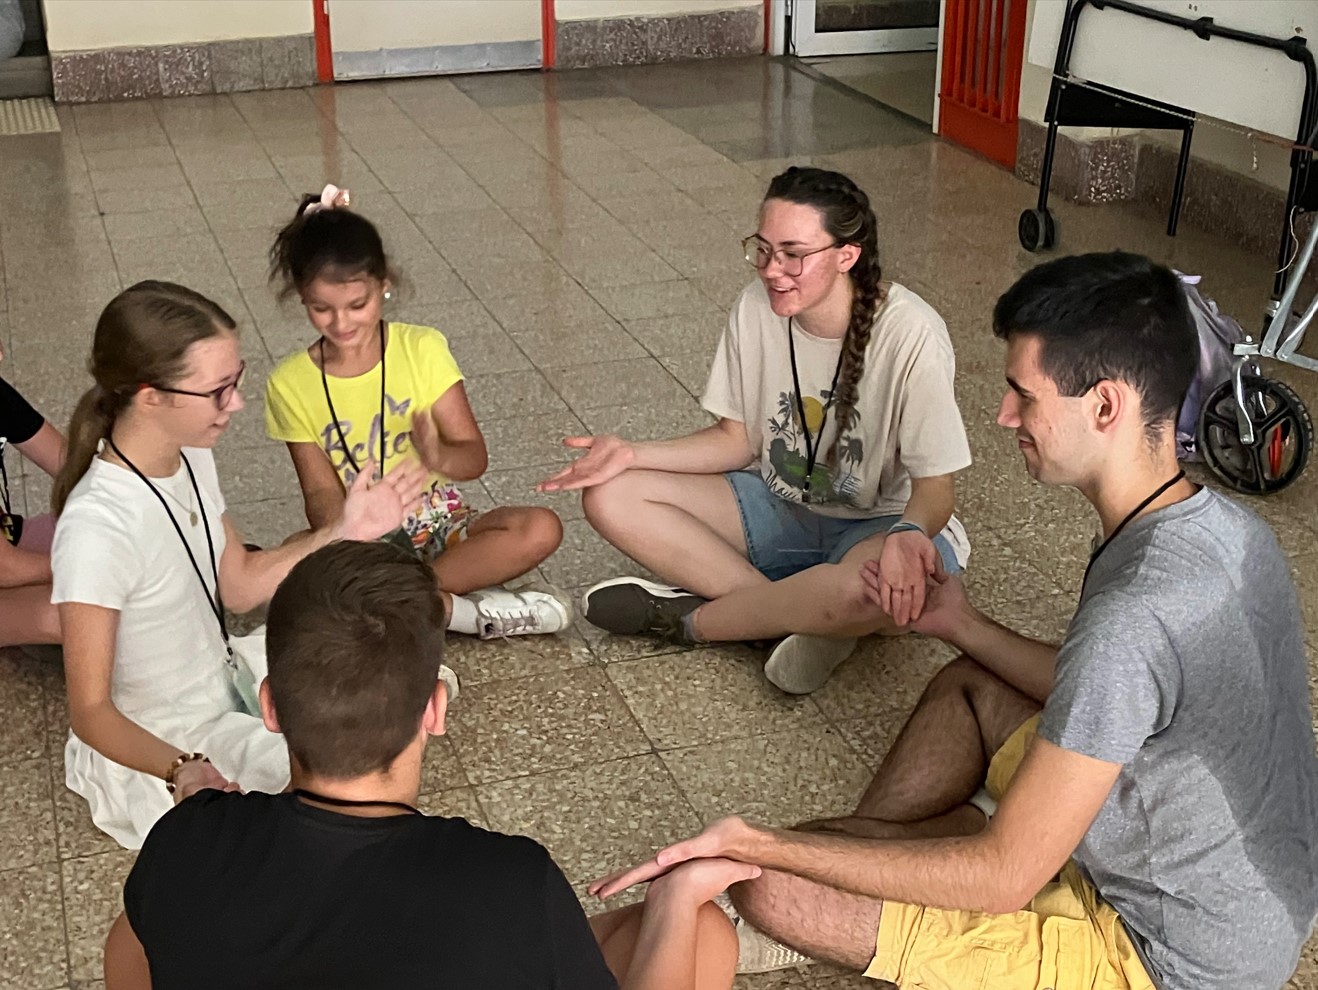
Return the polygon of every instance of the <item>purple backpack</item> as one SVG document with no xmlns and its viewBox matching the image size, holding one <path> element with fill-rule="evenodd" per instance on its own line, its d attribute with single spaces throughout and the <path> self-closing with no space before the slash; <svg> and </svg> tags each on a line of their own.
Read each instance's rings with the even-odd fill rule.
<svg viewBox="0 0 1318 990">
<path fill-rule="evenodd" d="M 1231 378 L 1234 359 L 1234 347 L 1245 340 L 1245 331 L 1235 319 L 1220 312 L 1215 302 L 1201 294 L 1197 289 L 1202 277 L 1175 272 L 1180 279 L 1199 338 L 1199 367 L 1181 407 L 1176 426 L 1178 457 L 1183 460 L 1198 460 L 1197 431 L 1202 406 L 1215 389 Z"/>
</svg>

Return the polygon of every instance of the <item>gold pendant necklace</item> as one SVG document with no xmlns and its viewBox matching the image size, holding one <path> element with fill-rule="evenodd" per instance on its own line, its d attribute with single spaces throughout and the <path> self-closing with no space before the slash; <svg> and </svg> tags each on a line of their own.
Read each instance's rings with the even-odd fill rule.
<svg viewBox="0 0 1318 990">
<path fill-rule="evenodd" d="M 162 491 L 173 501 L 188 514 L 188 521 L 190 526 L 194 528 L 197 526 L 199 518 L 196 508 L 192 504 L 191 494 L 188 503 L 185 503 L 173 493 L 163 486 L 156 486 Z"/>
<path fill-rule="evenodd" d="M 186 504 L 175 494 L 162 484 L 153 485 L 148 480 L 147 482 L 153 489 L 167 496 L 187 513 L 190 527 L 196 528 L 199 518 L 197 507 L 193 503 L 193 489 L 189 488 L 189 500 Z M 137 469 L 128 462 L 114 445 L 113 440 L 108 438 L 101 441 L 102 446 L 108 442 L 116 458 L 137 473 Z M 103 448 L 98 446 L 98 452 Z M 140 475 L 146 480 L 145 475 Z"/>
</svg>

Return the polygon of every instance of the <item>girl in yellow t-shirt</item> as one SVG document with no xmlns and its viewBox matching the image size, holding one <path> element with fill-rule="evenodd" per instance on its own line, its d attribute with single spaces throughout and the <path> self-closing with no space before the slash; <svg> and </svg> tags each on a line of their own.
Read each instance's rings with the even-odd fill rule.
<svg viewBox="0 0 1318 990">
<path fill-rule="evenodd" d="M 553 511 L 536 507 L 501 507 L 478 514 L 467 505 L 455 484 L 482 476 L 489 462 L 485 442 L 469 405 L 461 373 L 442 334 L 433 328 L 386 321 L 381 314 L 395 278 L 375 226 L 348 208 L 349 193 L 329 185 L 320 196 L 306 196 L 292 221 L 280 232 L 270 252 L 271 280 L 280 283 L 285 297 L 297 293 L 319 338 L 280 362 L 266 385 L 266 423 L 269 436 L 287 443 L 300 481 L 308 522 L 314 529 L 332 524 L 341 513 L 346 491 L 360 471 L 382 474 L 392 464 L 415 455 L 430 472 L 429 484 L 394 539 L 406 542 L 433 565 L 444 592 L 451 630 L 487 637 L 558 632 L 570 621 L 570 605 L 552 594 L 536 591 L 509 592 L 500 585 L 537 567 L 560 545 L 563 525 Z"/>
</svg>

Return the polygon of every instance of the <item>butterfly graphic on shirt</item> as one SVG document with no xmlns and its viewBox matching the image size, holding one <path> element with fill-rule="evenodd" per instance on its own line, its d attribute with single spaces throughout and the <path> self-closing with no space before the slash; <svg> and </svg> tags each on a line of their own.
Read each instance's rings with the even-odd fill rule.
<svg viewBox="0 0 1318 990">
<path fill-rule="evenodd" d="M 350 488 L 358 473 L 352 464 L 362 465 L 373 458 L 378 460 L 381 447 L 381 431 L 384 431 L 383 441 L 387 460 L 411 451 L 410 411 L 413 401 L 410 397 L 398 400 L 386 394 L 386 417 L 402 417 L 410 428 L 395 432 L 389 432 L 378 412 L 373 415 L 366 440 L 352 443 L 351 458 L 340 440 L 340 430 L 343 437 L 352 438 L 354 424 L 351 420 L 340 417 L 337 429 L 333 422 L 327 422 L 320 431 L 321 445 L 345 485 Z"/>
</svg>

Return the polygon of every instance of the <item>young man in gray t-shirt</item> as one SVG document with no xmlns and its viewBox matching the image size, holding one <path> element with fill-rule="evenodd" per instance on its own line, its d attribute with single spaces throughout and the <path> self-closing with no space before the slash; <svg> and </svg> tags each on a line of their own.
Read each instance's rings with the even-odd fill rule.
<svg viewBox="0 0 1318 990">
<path fill-rule="evenodd" d="M 1014 431 L 1028 472 L 1042 483 L 1077 487 L 1095 507 L 1104 532 L 1089 564 L 1078 610 L 1060 647 L 1029 640 L 994 623 L 969 605 L 959 579 L 936 575 L 930 604 L 912 628 L 948 640 L 964 653 L 934 678 L 853 815 L 779 831 L 728 818 L 599 888 L 605 895 L 692 857 L 724 856 L 764 866 L 762 877 L 733 890 L 744 920 L 806 954 L 835 961 L 905 987 L 1010 990 L 1084 986 L 1105 990 L 1275 990 L 1288 980 L 1318 912 L 1318 771 L 1300 610 L 1286 560 L 1268 526 L 1246 508 L 1186 480 L 1176 460 L 1173 423 L 1197 367 L 1198 341 L 1176 275 L 1140 256 L 1116 252 L 1059 259 L 1028 272 L 996 305 L 994 331 L 1007 340 L 1007 384 L 997 422 Z"/>
</svg>

